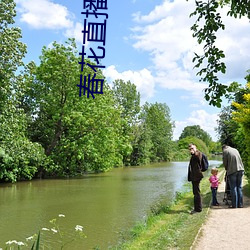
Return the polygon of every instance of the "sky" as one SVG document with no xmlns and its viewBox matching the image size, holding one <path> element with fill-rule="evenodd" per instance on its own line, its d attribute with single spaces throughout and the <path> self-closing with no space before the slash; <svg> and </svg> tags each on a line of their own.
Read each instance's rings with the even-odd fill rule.
<svg viewBox="0 0 250 250">
<path fill-rule="evenodd" d="M 199 125 L 204 130 L 209 133 L 215 142 L 218 138 L 214 129 L 217 125 L 218 115 L 222 109 L 208 105 L 204 98 L 204 91 L 207 83 L 201 83 L 196 75 L 197 71 L 192 62 L 194 52 L 198 53 L 202 52 L 202 48 L 193 37 L 190 28 L 196 19 L 188 17 L 195 9 L 194 0 L 107 0 L 107 9 L 101 12 L 108 14 L 106 29 L 105 57 L 102 59 L 103 72 L 109 84 L 118 78 L 134 83 L 141 96 L 141 106 L 146 102 L 153 103 L 166 103 L 170 109 L 171 118 L 175 125 L 173 139 L 177 140 L 186 126 Z M 17 15 L 14 24 L 22 29 L 22 41 L 27 44 L 28 52 L 24 60 L 27 64 L 32 60 L 39 64 L 39 58 L 43 46 L 51 46 L 52 42 L 64 43 L 69 38 L 75 38 L 80 52 L 83 41 L 83 27 L 85 16 L 80 13 L 84 11 L 83 6 L 84 0 L 16 0 Z M 227 8 L 222 8 L 221 13 L 226 29 L 218 33 L 217 44 L 226 54 L 225 62 L 228 68 L 226 74 L 219 76 L 222 83 L 227 84 L 236 81 L 245 85 L 246 81 L 244 78 L 250 68 L 250 23 L 247 18 L 237 19 L 226 16 Z M 91 43 L 86 43 L 86 47 L 92 47 Z M 229 105 L 226 101 L 222 105 Z"/>
</svg>

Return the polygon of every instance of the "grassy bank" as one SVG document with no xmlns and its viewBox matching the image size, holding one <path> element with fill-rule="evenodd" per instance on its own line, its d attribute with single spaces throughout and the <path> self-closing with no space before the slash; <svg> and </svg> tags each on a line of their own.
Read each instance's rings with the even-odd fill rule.
<svg viewBox="0 0 250 250">
<path fill-rule="evenodd" d="M 191 215 L 189 213 L 193 208 L 193 195 L 191 189 L 191 184 L 186 185 L 184 191 L 176 194 L 175 200 L 168 206 L 163 204 L 159 204 L 151 209 L 151 213 L 145 222 L 141 222 L 134 227 L 124 241 L 117 246 L 110 248 L 114 250 L 117 249 L 136 250 L 141 249 L 146 250 L 157 249 L 161 250 L 166 249 L 190 249 L 200 228 L 206 219 L 211 199 L 210 184 L 206 176 L 201 182 L 201 187 L 203 206 L 203 211 L 197 214 Z M 224 173 L 221 169 L 221 179 Z"/>
</svg>

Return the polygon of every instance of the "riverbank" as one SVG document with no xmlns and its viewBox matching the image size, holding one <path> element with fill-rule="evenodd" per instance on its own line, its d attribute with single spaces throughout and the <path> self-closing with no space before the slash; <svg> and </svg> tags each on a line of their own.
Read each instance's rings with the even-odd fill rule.
<svg viewBox="0 0 250 250">
<path fill-rule="evenodd" d="M 207 218 L 210 207 L 211 197 L 210 184 L 207 176 L 201 181 L 201 187 L 203 206 L 203 210 L 200 214 L 190 215 L 190 212 L 193 208 L 193 196 L 190 182 L 185 187 L 185 191 L 177 194 L 175 200 L 171 205 L 166 207 L 162 206 L 157 213 L 154 213 L 149 216 L 145 222 L 140 223 L 131 230 L 129 240 L 128 238 L 118 246 L 110 249 L 120 249 L 133 250 L 144 249 L 142 250 L 151 249 L 157 250 L 170 249 L 190 249 L 198 234 L 200 229 Z M 223 178 L 223 171 L 221 169 L 220 178 Z"/>
<path fill-rule="evenodd" d="M 225 171 L 221 169 L 219 177 L 221 182 L 218 191 L 218 201 L 222 204 L 218 207 L 210 207 L 211 197 L 210 184 L 207 177 L 202 180 L 201 185 L 201 189 L 203 196 L 203 210 L 200 214 L 190 215 L 189 213 L 192 208 L 193 202 L 193 196 L 191 190 L 187 190 L 184 193 L 177 195 L 175 202 L 165 211 L 163 211 L 158 215 L 149 216 L 148 220 L 144 224 L 140 224 L 132 230 L 131 239 L 112 249 L 140 250 L 155 249 L 161 250 L 168 249 L 192 249 L 196 250 L 205 249 L 210 250 L 214 249 L 214 244 L 216 244 L 216 249 L 238 249 L 245 250 L 249 249 L 250 240 L 246 232 L 250 231 L 250 190 L 248 181 L 244 179 L 243 193 L 244 193 L 244 209 L 230 209 L 224 200 L 225 196 L 225 184 L 224 177 Z M 191 188 L 191 185 L 186 189 Z"/>
</svg>

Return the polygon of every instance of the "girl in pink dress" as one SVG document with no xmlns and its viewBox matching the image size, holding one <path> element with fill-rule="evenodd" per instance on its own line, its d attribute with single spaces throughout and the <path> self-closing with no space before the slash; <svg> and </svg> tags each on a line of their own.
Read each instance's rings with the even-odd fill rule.
<svg viewBox="0 0 250 250">
<path fill-rule="evenodd" d="M 218 172 L 218 169 L 216 168 L 212 168 L 211 171 L 211 175 L 209 179 L 210 183 L 211 183 L 212 199 L 212 205 L 215 206 L 219 206 L 219 204 L 217 200 L 217 193 L 218 185 L 220 184 L 219 180 L 217 176 Z"/>
</svg>

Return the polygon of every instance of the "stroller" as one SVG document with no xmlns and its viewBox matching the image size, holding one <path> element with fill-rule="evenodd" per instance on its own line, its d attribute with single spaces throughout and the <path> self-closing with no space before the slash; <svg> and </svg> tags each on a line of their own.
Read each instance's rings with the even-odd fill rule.
<svg viewBox="0 0 250 250">
<path fill-rule="evenodd" d="M 225 180 L 224 178 L 225 182 L 225 190 L 223 202 L 225 202 L 226 205 L 230 205 L 231 203 L 232 198 L 231 195 L 231 191 L 229 182 L 228 177 L 226 172 L 225 176 Z"/>
</svg>

